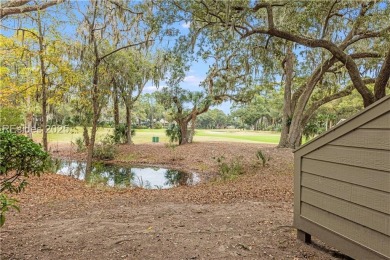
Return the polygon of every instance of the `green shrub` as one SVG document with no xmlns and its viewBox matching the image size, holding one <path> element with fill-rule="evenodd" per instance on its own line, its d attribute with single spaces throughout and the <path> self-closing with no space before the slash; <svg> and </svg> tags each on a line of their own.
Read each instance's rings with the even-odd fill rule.
<svg viewBox="0 0 390 260">
<path fill-rule="evenodd" d="M 17 209 L 16 200 L 7 197 L 3 192 L 18 193 L 22 191 L 27 184 L 26 179 L 30 176 L 41 176 L 39 175 L 51 166 L 49 154 L 42 150 L 41 146 L 35 143 L 30 139 L 24 136 L 6 132 L 0 132 L 0 202 L 1 206 L 0 215 L 0 226 L 4 225 L 5 217 L 5 213 L 11 208 Z"/>
<path fill-rule="evenodd" d="M 263 167 L 265 167 L 271 159 L 271 156 L 270 156 L 266 153 L 261 150 L 259 150 L 256 152 L 256 156 L 262 164 Z"/>
<path fill-rule="evenodd" d="M 240 175 L 244 173 L 242 161 L 242 157 L 237 157 L 230 161 L 231 162 L 226 162 L 224 157 L 220 155 L 220 157 L 215 158 L 218 164 L 218 168 L 219 172 L 220 175 L 223 180 L 230 180 L 234 179 Z"/>
<path fill-rule="evenodd" d="M 112 138 L 116 144 L 121 144 L 126 143 L 127 139 L 127 128 L 126 124 L 120 124 L 114 128 L 114 133 L 112 137 Z M 133 136 L 135 135 L 135 131 L 132 127 L 131 132 L 131 136 Z"/>
<path fill-rule="evenodd" d="M 163 125 L 159 122 L 157 122 L 153 124 L 153 129 L 162 129 L 163 127 Z"/>
<path fill-rule="evenodd" d="M 112 136 L 106 136 L 101 142 L 95 145 L 93 153 L 93 157 L 100 160 L 110 160 L 114 159 L 116 152 L 116 148 L 112 138 Z"/>
<path fill-rule="evenodd" d="M 63 120 L 62 124 L 65 125 L 72 127 L 76 126 L 75 125 L 75 121 L 74 123 L 72 119 L 70 116 L 66 116 Z"/>
<path fill-rule="evenodd" d="M 145 125 L 137 125 L 133 126 L 133 129 L 149 129 L 149 127 Z"/>
<path fill-rule="evenodd" d="M 80 137 L 76 138 L 75 143 L 72 142 L 72 144 L 75 144 L 77 149 L 77 152 L 84 152 L 86 149 L 84 138 Z"/>
<path fill-rule="evenodd" d="M 169 140 L 169 142 L 173 143 L 174 142 L 178 142 L 181 138 L 181 134 L 180 127 L 178 125 L 174 124 L 169 124 L 166 130 L 166 135 L 168 136 Z"/>
<path fill-rule="evenodd" d="M 26 184 L 24 177 L 28 177 L 30 175 L 38 175 L 38 176 L 46 170 L 50 162 L 48 153 L 42 150 L 41 145 L 35 143 L 27 137 L 7 132 L 0 132 L 0 176 L 5 178 L 0 183 L 0 192 L 7 190 L 11 192 L 20 192 Z M 16 185 L 13 184 L 18 180 L 22 180 Z"/>
<path fill-rule="evenodd" d="M 0 194 L 0 227 L 4 225 L 5 221 L 5 213 L 10 210 L 9 209 L 13 208 L 19 212 L 20 211 L 18 206 L 17 205 L 17 201 L 14 199 L 10 198 L 4 194 Z"/>
<path fill-rule="evenodd" d="M 263 130 L 268 131 L 276 131 L 280 132 L 281 130 L 281 125 L 279 124 L 275 125 L 270 125 L 268 126 Z"/>
<path fill-rule="evenodd" d="M 321 122 L 313 120 L 310 120 L 305 126 L 304 130 L 303 131 L 303 135 L 306 140 L 310 140 L 311 139 L 322 132 L 326 130 L 325 129 L 322 125 L 321 127 Z"/>
</svg>

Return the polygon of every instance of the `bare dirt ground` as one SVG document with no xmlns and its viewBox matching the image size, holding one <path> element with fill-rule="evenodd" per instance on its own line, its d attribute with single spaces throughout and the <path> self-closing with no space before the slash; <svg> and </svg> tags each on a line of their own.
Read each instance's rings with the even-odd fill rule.
<svg viewBox="0 0 390 260">
<path fill-rule="evenodd" d="M 5 226 L 0 231 L 0 259 L 244 259 L 342 259 L 346 257 L 315 239 L 313 244 L 307 245 L 296 239 L 296 232 L 292 225 L 293 212 L 292 208 L 293 202 L 293 156 L 291 150 L 279 149 L 271 145 L 232 143 L 213 143 L 195 143 L 173 149 L 160 144 L 149 144 L 118 147 L 119 153 L 114 163 L 161 165 L 200 173 L 204 180 L 213 180 L 191 187 L 179 187 L 167 190 L 121 189 L 113 188 L 91 187 L 82 182 L 68 177 L 48 173 L 39 178 L 31 178 L 27 190 L 18 196 L 20 203 L 21 213 L 9 212 Z M 222 181 L 214 180 L 218 170 L 215 157 L 224 156 L 227 161 L 241 156 L 245 173 L 233 181 Z M 74 152 L 70 146 L 62 145 L 53 150 L 53 156 L 63 158 L 83 159 L 85 155 Z M 270 164 L 265 167 L 258 163 L 254 153 L 260 149 L 271 156 Z"/>
</svg>

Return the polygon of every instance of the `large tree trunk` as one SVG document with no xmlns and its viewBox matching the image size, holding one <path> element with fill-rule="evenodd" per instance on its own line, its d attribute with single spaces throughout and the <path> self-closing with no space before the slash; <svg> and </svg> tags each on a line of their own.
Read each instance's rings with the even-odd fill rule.
<svg viewBox="0 0 390 260">
<path fill-rule="evenodd" d="M 191 121 L 191 127 L 188 138 L 188 143 L 192 143 L 193 141 L 193 139 L 195 132 L 196 116 L 192 116 Z"/>
<path fill-rule="evenodd" d="M 293 111 L 289 128 L 288 139 L 284 146 L 279 147 L 286 147 L 295 149 L 298 148 L 301 142 L 302 132 L 304 127 L 303 122 L 303 115 L 307 104 L 315 87 L 329 68 L 331 68 L 338 59 L 332 58 L 327 60 L 315 69 L 308 81 L 305 85 L 304 89 L 298 98 L 294 97 L 291 99 L 297 98 L 299 101 L 291 100 L 297 105 L 291 105 Z"/>
<path fill-rule="evenodd" d="M 114 122 L 114 126 L 116 129 L 119 125 L 119 104 L 118 91 L 116 86 L 114 86 L 113 91 L 113 100 L 114 104 L 113 108 Z"/>
<path fill-rule="evenodd" d="M 376 101 L 382 98 L 386 95 L 386 85 L 388 84 L 390 75 L 390 51 L 388 51 L 385 59 L 382 66 L 374 85 L 374 91 L 375 99 Z"/>
<path fill-rule="evenodd" d="M 41 78 L 42 96 L 42 100 L 41 104 L 42 108 L 42 131 L 43 135 L 42 137 L 43 147 L 45 151 L 48 151 L 47 132 L 47 98 L 46 69 L 43 54 L 44 54 L 45 48 L 43 41 L 43 34 L 40 16 L 38 12 L 38 16 L 37 23 L 38 21 L 39 43 L 39 50 L 40 50 L 39 54 L 40 66 Z"/>
<path fill-rule="evenodd" d="M 30 137 L 28 138 L 32 139 L 32 129 L 33 113 L 30 111 L 28 111 L 26 117 L 26 123 L 27 129 L 25 129 L 27 137 Z"/>
<path fill-rule="evenodd" d="M 26 135 L 31 139 L 32 139 L 32 128 L 33 114 L 31 110 L 31 99 L 29 95 L 27 98 L 27 112 L 25 120 L 26 120 L 27 131 Z"/>
<path fill-rule="evenodd" d="M 93 84 L 92 91 L 92 96 L 93 116 L 91 134 L 87 151 L 86 175 L 91 173 L 92 170 L 93 154 L 95 142 L 97 127 L 98 122 L 100 115 L 98 85 L 99 81 L 98 74 L 98 70 L 99 62 L 97 58 L 96 61 L 94 65 L 93 77 L 92 84 Z"/>
<path fill-rule="evenodd" d="M 97 125 L 99 116 L 98 114 L 94 114 L 93 118 L 91 134 L 87 151 L 87 160 L 86 171 L 86 175 L 91 173 L 92 170 L 93 154 L 95 142 L 97 129 Z M 95 109 L 94 110 L 95 112 Z"/>
<path fill-rule="evenodd" d="M 303 123 L 302 122 L 302 117 L 300 117 L 300 121 L 297 120 L 296 123 L 291 125 L 289 129 L 288 142 L 288 146 L 284 146 L 286 147 L 294 149 L 298 148 L 301 144 L 302 135 L 304 127 Z"/>
<path fill-rule="evenodd" d="M 48 151 L 47 131 L 47 96 L 46 89 L 45 80 L 42 80 L 42 131 L 43 135 L 42 137 L 43 147 L 45 151 Z"/>
<path fill-rule="evenodd" d="M 131 113 L 131 105 L 127 104 L 126 105 L 126 120 L 127 130 L 126 143 L 128 144 L 132 144 L 131 129 L 132 120 Z"/>
<path fill-rule="evenodd" d="M 89 137 L 88 130 L 86 125 L 84 125 L 83 128 L 83 137 L 85 146 L 88 147 L 89 145 Z"/>
<path fill-rule="evenodd" d="M 291 97 L 292 99 L 292 87 L 294 68 L 294 55 L 292 50 L 292 46 L 291 42 L 288 46 L 287 53 L 284 64 L 284 69 L 286 77 L 285 87 L 284 92 L 284 102 L 282 122 L 281 136 L 280 141 L 278 147 L 288 147 L 288 137 L 292 114 Z"/>
<path fill-rule="evenodd" d="M 180 131 L 181 133 L 181 137 L 179 141 L 179 145 L 183 145 L 188 143 L 188 122 L 187 120 L 183 120 L 179 122 Z"/>
</svg>

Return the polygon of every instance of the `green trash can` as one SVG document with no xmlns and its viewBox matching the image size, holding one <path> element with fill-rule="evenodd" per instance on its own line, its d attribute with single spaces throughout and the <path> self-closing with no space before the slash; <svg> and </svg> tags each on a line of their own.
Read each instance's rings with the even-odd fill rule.
<svg viewBox="0 0 390 260">
<path fill-rule="evenodd" d="M 154 143 L 158 143 L 159 141 L 159 137 L 152 137 L 152 142 Z"/>
<path fill-rule="evenodd" d="M 157 143 L 159 142 L 159 137 L 155 137 L 156 144 Z"/>
</svg>

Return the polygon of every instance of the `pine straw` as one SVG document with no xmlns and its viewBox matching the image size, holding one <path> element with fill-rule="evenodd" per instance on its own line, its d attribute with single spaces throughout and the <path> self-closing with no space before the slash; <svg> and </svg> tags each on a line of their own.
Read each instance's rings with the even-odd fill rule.
<svg viewBox="0 0 390 260">
<path fill-rule="evenodd" d="M 26 191 L 19 195 L 21 210 L 20 214 L 12 211 L 7 214 L 7 221 L 0 234 L 0 258 L 9 259 L 23 259 L 27 258 L 50 259 L 142 259 L 240 259 L 245 257 L 249 259 L 324 259 L 345 258 L 341 254 L 317 240 L 312 247 L 297 240 L 295 230 L 292 226 L 293 170 L 293 156 L 291 150 L 279 149 L 271 145 L 232 143 L 210 143 L 191 144 L 172 149 L 160 144 L 147 144 L 118 147 L 119 153 L 114 163 L 137 165 L 162 165 L 200 173 L 204 180 L 215 179 L 218 167 L 214 157 L 225 156 L 227 161 L 242 156 L 245 173 L 233 181 L 208 181 L 192 187 L 181 187 L 165 190 L 123 189 L 104 187 L 90 187 L 85 182 L 61 175 L 46 174 L 39 178 L 30 178 Z M 70 146 L 63 145 L 54 155 L 61 158 L 84 159 L 86 154 L 75 153 Z M 268 166 L 262 167 L 254 153 L 260 149 L 272 157 Z"/>
<path fill-rule="evenodd" d="M 118 154 L 115 160 L 109 162 L 127 165 L 151 165 L 169 167 L 198 173 L 205 182 L 192 187 L 184 186 L 166 190 L 123 189 L 103 187 L 91 187 L 83 182 L 69 177 L 47 173 L 39 178 L 30 178 L 28 187 L 25 192 L 18 196 L 22 202 L 37 203 L 67 199 L 82 201 L 86 199 L 90 202 L 92 197 L 97 200 L 112 197 L 127 197 L 134 203 L 143 203 L 148 201 L 188 202 L 203 203 L 227 203 L 246 200 L 279 202 L 291 202 L 293 197 L 292 189 L 293 181 L 293 156 L 290 149 L 279 149 L 272 145 L 264 144 L 226 143 L 211 142 L 207 143 L 195 143 L 177 147 L 173 149 L 162 144 L 118 145 Z M 234 180 L 228 181 L 218 180 L 218 166 L 215 158 L 224 156 L 227 162 L 241 156 L 245 173 Z M 86 155 L 73 152 L 70 146 L 63 145 L 60 152 L 52 154 L 58 158 L 84 159 Z M 260 149 L 272 158 L 264 168 L 254 154 Z"/>
</svg>

